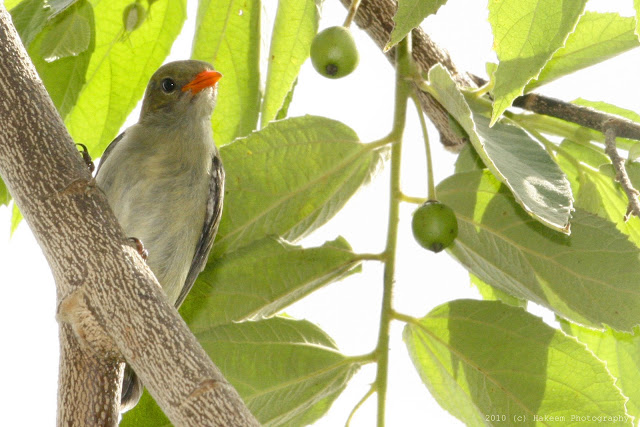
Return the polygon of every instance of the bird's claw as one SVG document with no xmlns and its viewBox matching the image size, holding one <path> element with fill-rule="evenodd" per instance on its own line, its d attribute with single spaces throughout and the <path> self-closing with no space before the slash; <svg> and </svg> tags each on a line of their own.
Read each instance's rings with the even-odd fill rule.
<svg viewBox="0 0 640 427">
<path fill-rule="evenodd" d="M 145 261 L 147 260 L 148 256 L 148 252 L 145 248 L 142 241 L 139 239 L 134 237 L 130 237 L 129 240 L 134 243 L 136 249 L 143 259 Z"/>
<path fill-rule="evenodd" d="M 76 145 L 81 147 L 83 149 L 80 153 L 82 157 L 90 172 L 91 173 L 93 173 L 95 169 L 95 166 L 89 153 L 87 148 L 85 144 L 80 143 L 76 143 Z"/>
</svg>

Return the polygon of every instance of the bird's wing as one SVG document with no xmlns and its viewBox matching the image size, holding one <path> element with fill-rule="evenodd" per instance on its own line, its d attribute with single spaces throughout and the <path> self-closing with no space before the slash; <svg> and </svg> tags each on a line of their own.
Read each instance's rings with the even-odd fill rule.
<svg viewBox="0 0 640 427">
<path fill-rule="evenodd" d="M 126 132 L 122 132 L 109 144 L 103 153 L 103 154 L 100 160 L 98 168 L 96 172 L 96 177 L 98 173 L 99 173 L 100 169 L 105 162 L 111 152 L 115 147 L 120 140 L 124 137 L 125 133 Z"/>
<path fill-rule="evenodd" d="M 198 275 L 204 268 L 207 262 L 209 253 L 212 247 L 221 217 L 223 201 L 225 173 L 220 158 L 215 154 L 212 159 L 212 164 L 208 199 L 207 204 L 205 220 L 201 235 L 196 247 L 196 251 L 189 271 L 183 287 L 175 304 L 177 309 L 184 300 L 191 289 Z"/>
</svg>

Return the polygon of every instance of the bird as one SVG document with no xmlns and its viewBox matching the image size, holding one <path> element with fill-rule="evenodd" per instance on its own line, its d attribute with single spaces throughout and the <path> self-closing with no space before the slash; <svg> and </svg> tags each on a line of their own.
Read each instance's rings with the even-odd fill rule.
<svg viewBox="0 0 640 427">
<path fill-rule="evenodd" d="M 222 212 L 225 174 L 220 156 L 213 139 L 211 120 L 217 97 L 217 84 L 222 76 L 210 63 L 194 60 L 182 60 L 168 63 L 160 67 L 151 77 L 146 89 L 138 122 L 125 130 L 111 142 L 102 156 L 95 178 L 96 184 L 105 194 L 109 204 L 125 233 L 142 243 L 147 254 L 147 264 L 156 277 L 168 299 L 177 308 L 181 305 L 194 283 L 198 274 L 204 269 L 217 231 Z M 142 384 L 131 368 L 126 364 L 122 386 L 120 412 L 124 412 L 136 406 L 143 392 Z"/>
</svg>

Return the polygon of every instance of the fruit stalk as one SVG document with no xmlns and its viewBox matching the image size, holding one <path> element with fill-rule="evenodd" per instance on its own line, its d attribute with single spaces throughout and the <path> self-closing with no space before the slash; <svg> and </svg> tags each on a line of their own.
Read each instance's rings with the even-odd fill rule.
<svg viewBox="0 0 640 427">
<path fill-rule="evenodd" d="M 352 0 L 351 4 L 348 9 L 348 13 L 343 25 L 343 27 L 348 28 L 349 28 L 357 12 L 361 0 Z"/>
<path fill-rule="evenodd" d="M 437 200 L 433 172 L 433 167 L 428 132 L 424 115 L 420 102 L 415 92 L 412 95 L 412 100 L 413 100 L 417 110 L 424 139 L 426 155 L 426 160 L 428 184 L 428 195 L 427 200 Z"/>
</svg>

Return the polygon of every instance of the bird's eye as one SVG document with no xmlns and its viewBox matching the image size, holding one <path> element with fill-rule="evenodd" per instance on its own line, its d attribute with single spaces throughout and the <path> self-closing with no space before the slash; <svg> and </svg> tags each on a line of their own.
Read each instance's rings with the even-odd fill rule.
<svg viewBox="0 0 640 427">
<path fill-rule="evenodd" d="M 166 78 L 162 80 L 161 84 L 162 88 L 165 93 L 170 93 L 174 91 L 176 87 L 176 84 L 174 80 L 170 78 Z"/>
</svg>

